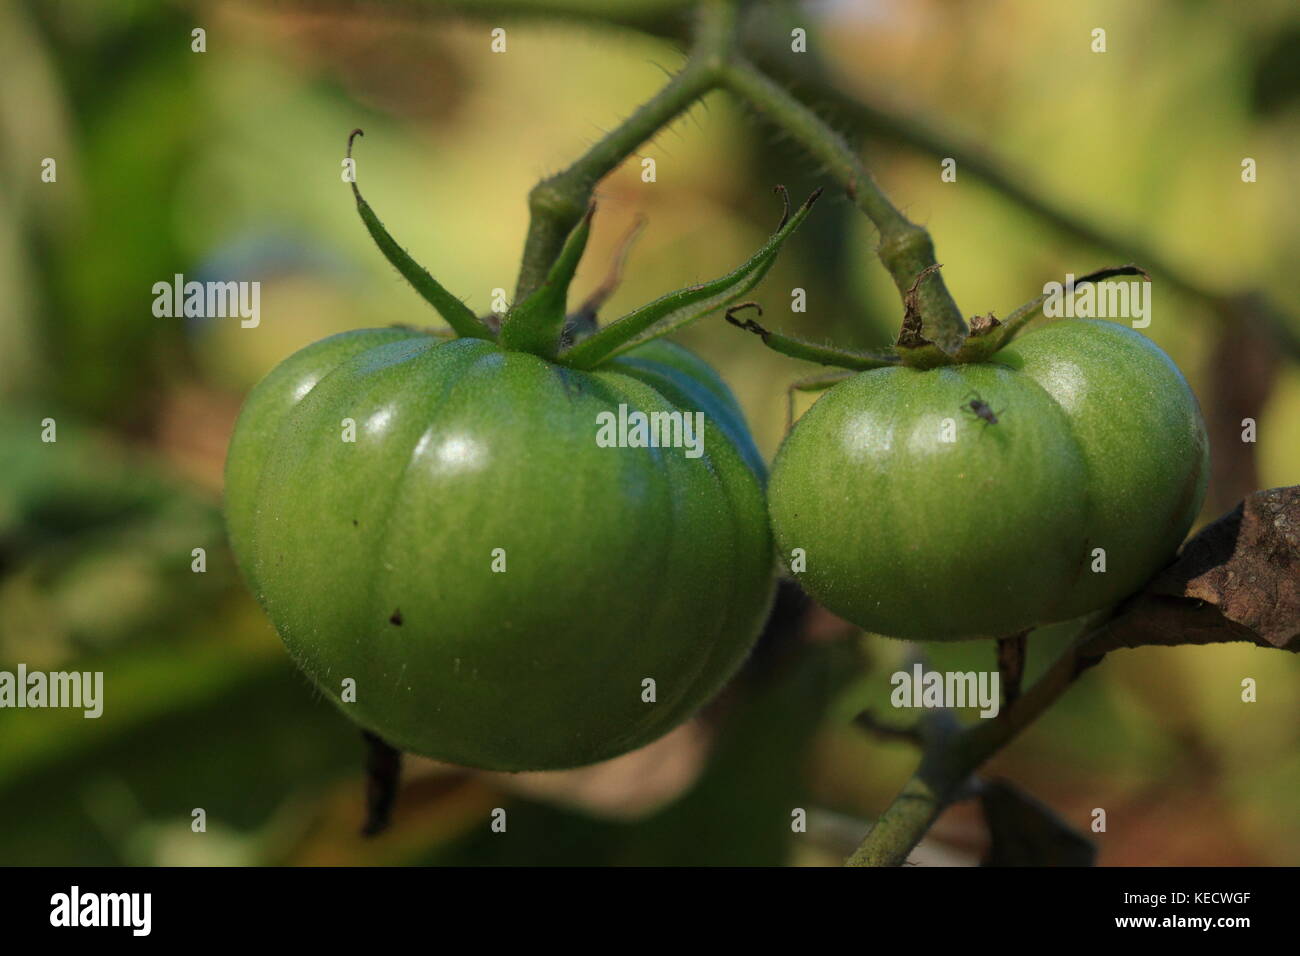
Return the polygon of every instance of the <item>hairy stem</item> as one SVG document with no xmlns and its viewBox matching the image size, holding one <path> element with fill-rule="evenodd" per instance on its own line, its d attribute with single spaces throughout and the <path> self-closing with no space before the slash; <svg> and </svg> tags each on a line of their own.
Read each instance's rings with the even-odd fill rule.
<svg viewBox="0 0 1300 956">
<path fill-rule="evenodd" d="M 695 45 L 684 67 L 661 90 L 595 144 L 572 165 L 537 184 L 529 194 L 530 221 L 514 300 L 521 301 L 542 284 L 550 268 L 559 256 L 566 239 L 588 209 L 596 184 L 643 144 L 715 88 L 719 82 L 719 70 L 733 41 L 734 14 L 729 4 L 711 3 L 702 6 Z"/>
<path fill-rule="evenodd" d="M 1240 297 L 1222 293 L 1135 236 L 1135 230 L 1108 225 L 1033 186 L 1031 179 L 996 155 L 945 128 L 942 124 L 906 112 L 881 99 L 874 102 L 842 89 L 827 72 L 816 68 L 810 57 L 790 57 L 786 48 L 772 39 L 780 31 L 766 31 L 761 35 L 746 36 L 746 45 L 760 65 L 779 81 L 798 88 L 804 101 L 835 116 L 845 127 L 869 138 L 900 144 L 936 158 L 954 160 L 959 171 L 985 183 L 1006 199 L 1061 234 L 1129 260 L 1139 262 L 1181 294 L 1197 299 L 1211 308 L 1216 319 L 1230 325 L 1241 307 Z M 1289 317 L 1270 303 L 1261 310 L 1261 320 L 1277 344 L 1290 355 L 1300 356 L 1300 337 Z"/>
<path fill-rule="evenodd" d="M 967 331 L 964 319 L 937 269 L 933 244 L 927 231 L 906 218 L 889 200 L 853 149 L 813 111 L 745 60 L 732 57 L 722 75 L 726 87 L 799 142 L 844 186 L 853 200 L 880 232 L 878 254 L 901 296 L 907 295 L 927 268 L 932 270 L 920 285 L 916 299 L 927 337 L 949 356 L 959 348 Z"/>
</svg>

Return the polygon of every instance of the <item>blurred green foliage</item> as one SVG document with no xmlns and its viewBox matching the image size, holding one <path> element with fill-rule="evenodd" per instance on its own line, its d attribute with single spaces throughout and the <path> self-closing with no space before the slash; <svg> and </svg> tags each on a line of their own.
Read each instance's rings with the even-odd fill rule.
<svg viewBox="0 0 1300 956">
<path fill-rule="evenodd" d="M 511 22 L 509 54 L 491 55 L 484 22 L 318 10 L 315 4 L 17 2 L 0 7 L 0 173 L 0 666 L 105 671 L 105 716 L 88 721 L 77 711 L 0 711 L 0 863 L 836 863 L 913 769 L 909 746 L 868 736 L 851 721 L 862 708 L 887 706 L 888 677 L 909 649 L 875 637 L 790 641 L 763 653 L 701 722 L 704 755 L 694 764 L 670 738 L 661 752 L 688 767 L 660 801 L 629 814 L 600 795 L 605 775 L 578 776 L 569 791 L 413 761 L 392 834 L 360 842 L 362 749 L 354 730 L 293 669 L 233 570 L 219 516 L 222 454 L 242 393 L 289 352 L 332 331 L 433 318 L 372 248 L 339 175 L 347 131 L 361 125 L 357 175 L 395 237 L 480 313 L 513 280 L 526 223 L 525 193 L 653 92 L 681 55 L 663 39 L 581 23 Z M 1212 285 L 1261 287 L 1300 313 L 1297 271 L 1295 9 L 1283 0 L 1226 9 L 1214 3 L 927 0 L 819 5 L 804 12 L 817 56 L 850 87 L 940 120 L 1012 162 L 1035 186 L 1156 247 Z M 1101 863 L 1294 864 L 1300 860 L 1300 667 L 1292 655 L 1228 646 L 1114 654 L 992 766 L 1085 830 L 1093 807 L 1109 808 L 1110 831 L 1096 835 Z M 795 148 L 717 94 L 638 153 L 657 159 L 657 182 L 643 183 L 634 159 L 602 184 L 595 233 L 574 294 L 594 288 L 632 220 L 650 219 L 610 315 L 727 268 L 763 240 L 779 215 L 775 182 L 802 197 L 822 179 Z M 934 161 L 873 140 L 866 158 L 893 198 L 933 232 L 950 287 L 968 314 L 1009 311 L 1051 279 L 1113 263 L 1049 229 L 975 181 L 942 184 Z M 826 197 L 757 294 L 773 327 L 848 344 L 881 345 L 897 325 L 897 299 L 873 255 L 869 226 L 839 197 Z M 731 382 L 769 456 L 784 432 L 786 384 L 810 372 L 710 317 L 681 335 Z M 261 280 L 262 325 L 154 318 L 150 287 L 173 276 Z M 1300 371 L 1287 365 L 1259 425 L 1259 462 L 1265 486 L 1300 481 Z M 1203 392 L 1216 325 L 1204 306 L 1158 290 L 1152 335 Z M 938 668 L 989 668 L 990 647 L 945 644 L 931 654 Z M 934 836 L 975 861 L 960 806 Z M 1034 635 L 1032 668 L 1070 636 L 1060 628 Z M 510 808 L 509 839 L 487 829 L 495 806 Z M 1259 704 L 1240 704 L 1240 679 L 1259 681 Z M 1089 53 L 1089 32 L 1106 26 L 1110 52 Z M 1259 161 L 1259 183 L 1239 182 L 1241 157 Z M 809 809 L 808 834 L 790 831 L 794 807 Z M 644 14 L 676 21 L 679 3 L 663 2 Z M 807 290 L 808 312 L 790 312 L 792 289 Z M 207 30 L 207 52 L 190 52 L 193 27 Z M 57 159 L 57 183 L 40 181 L 43 158 Z M 58 442 L 40 441 L 43 419 L 58 421 Z M 191 832 L 191 811 L 207 811 L 207 833 Z M 192 572 L 193 548 L 205 549 L 206 572 Z"/>
</svg>

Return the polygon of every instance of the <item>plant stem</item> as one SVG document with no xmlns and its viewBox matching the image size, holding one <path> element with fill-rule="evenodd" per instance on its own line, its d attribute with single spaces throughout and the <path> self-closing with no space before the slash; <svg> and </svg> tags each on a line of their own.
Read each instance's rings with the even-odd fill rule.
<svg viewBox="0 0 1300 956">
<path fill-rule="evenodd" d="M 1149 646 L 1172 646 L 1247 641 L 1261 646 L 1300 652 L 1300 600 L 1280 582 L 1294 582 L 1300 562 L 1290 530 L 1300 524 L 1300 486 L 1257 491 L 1183 545 L 1181 556 L 1153 577 L 1145 588 L 1105 613 L 1102 620 L 1089 620 L 1080 635 L 1027 692 L 1005 705 L 998 716 L 927 741 L 919 768 L 846 863 L 853 866 L 900 866 L 946 806 L 968 792 L 967 781 L 980 765 L 1014 738 L 1065 693 L 1078 676 L 1116 649 Z"/>
<path fill-rule="evenodd" d="M 1034 187 L 1031 178 L 970 141 L 952 133 L 941 125 L 908 113 L 882 100 L 872 102 L 841 88 L 829 74 L 809 66 L 810 57 L 790 57 L 784 47 L 772 39 L 781 31 L 768 29 L 759 37 L 747 36 L 747 46 L 760 66 L 781 82 L 798 87 L 805 101 L 836 116 L 845 126 L 865 136 L 900 144 L 936 158 L 954 160 L 959 171 L 983 182 L 1011 202 L 1065 236 L 1116 254 L 1119 258 L 1140 263 L 1180 293 L 1208 305 L 1216 320 L 1231 326 L 1243 306 L 1242 297 L 1222 293 L 1185 268 L 1176 265 L 1153 247 L 1136 238 L 1134 229 L 1108 225 Z M 1300 337 L 1289 318 L 1270 302 L 1255 310 L 1277 344 L 1291 356 L 1300 357 Z"/>
<path fill-rule="evenodd" d="M 968 778 L 983 762 L 1005 745 L 1044 711 L 1071 686 L 1076 677 L 1093 662 L 1087 651 L 1097 632 L 1090 632 L 1075 642 L 1029 690 L 1008 706 L 995 719 L 985 720 L 954 735 L 938 746 L 927 748 L 917 771 L 874 825 L 845 865 L 883 867 L 901 865 Z"/>
<path fill-rule="evenodd" d="M 933 244 L 927 230 L 909 221 L 889 200 L 853 149 L 825 122 L 790 93 L 743 59 L 732 57 L 722 75 L 725 86 L 798 141 L 842 183 L 857 206 L 866 214 L 881 234 L 878 255 L 902 296 L 906 295 L 921 274 L 936 264 Z M 926 336 L 947 354 L 952 355 L 965 339 L 966 322 L 937 270 L 928 275 L 918 290 L 918 304 Z"/>
<path fill-rule="evenodd" d="M 662 89 L 566 169 L 539 182 L 529 193 L 530 221 L 514 301 L 521 301 L 542 284 L 549 269 L 558 257 L 566 239 L 588 209 L 596 184 L 629 156 L 636 149 L 719 85 L 720 67 L 733 40 L 734 14 L 729 4 L 709 3 L 701 8 L 695 45 L 684 67 Z"/>
</svg>

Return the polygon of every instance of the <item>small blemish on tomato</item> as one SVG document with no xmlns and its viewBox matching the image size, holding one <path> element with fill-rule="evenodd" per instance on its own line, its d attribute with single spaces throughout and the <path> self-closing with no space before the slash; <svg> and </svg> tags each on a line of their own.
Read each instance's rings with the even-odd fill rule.
<svg viewBox="0 0 1300 956">
<path fill-rule="evenodd" d="M 395 609 L 389 619 L 389 623 L 395 626 L 401 626 L 403 623 L 403 618 L 400 609 Z"/>
</svg>

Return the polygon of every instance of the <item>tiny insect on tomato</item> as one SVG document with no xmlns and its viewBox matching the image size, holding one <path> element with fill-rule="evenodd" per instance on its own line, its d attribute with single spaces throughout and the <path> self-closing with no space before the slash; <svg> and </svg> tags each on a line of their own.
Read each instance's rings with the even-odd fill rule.
<svg viewBox="0 0 1300 956">
<path fill-rule="evenodd" d="M 761 280 L 784 240 L 808 212 L 807 202 L 750 261 L 721 279 L 679 290 L 598 329 L 592 300 L 566 317 L 565 296 L 590 230 L 591 213 L 575 229 L 547 277 L 500 322 L 478 318 L 410 259 L 387 233 L 357 191 L 358 210 L 385 255 L 454 328 L 455 338 L 406 328 L 359 330 L 323 340 L 282 361 L 248 397 L 230 444 L 226 477 L 227 525 L 242 571 L 295 660 L 350 717 L 397 748 L 469 766 L 510 771 L 572 767 L 612 757 L 653 740 L 686 719 L 713 695 L 744 659 L 761 626 L 773 593 L 775 569 L 763 491 L 764 469 L 737 404 L 714 370 L 690 352 L 656 338 L 735 298 Z M 615 442 L 601 439 L 602 426 L 631 421 Z"/>
<path fill-rule="evenodd" d="M 998 421 L 997 413 L 979 396 L 971 393 L 969 401 L 963 406 L 963 410 L 989 425 L 996 425 Z"/>
<path fill-rule="evenodd" d="M 799 582 L 829 608 L 872 632 L 913 639 L 996 637 L 1096 610 L 1133 593 L 1175 552 L 1199 510 L 1208 478 L 1207 438 L 1197 402 L 1176 365 L 1145 336 L 1114 323 L 1073 319 L 1052 322 L 1002 348 L 988 361 L 927 369 L 893 367 L 861 372 L 831 389 L 796 423 L 775 460 L 768 494 L 773 530 L 784 561 L 799 547 L 805 554 Z"/>
</svg>

